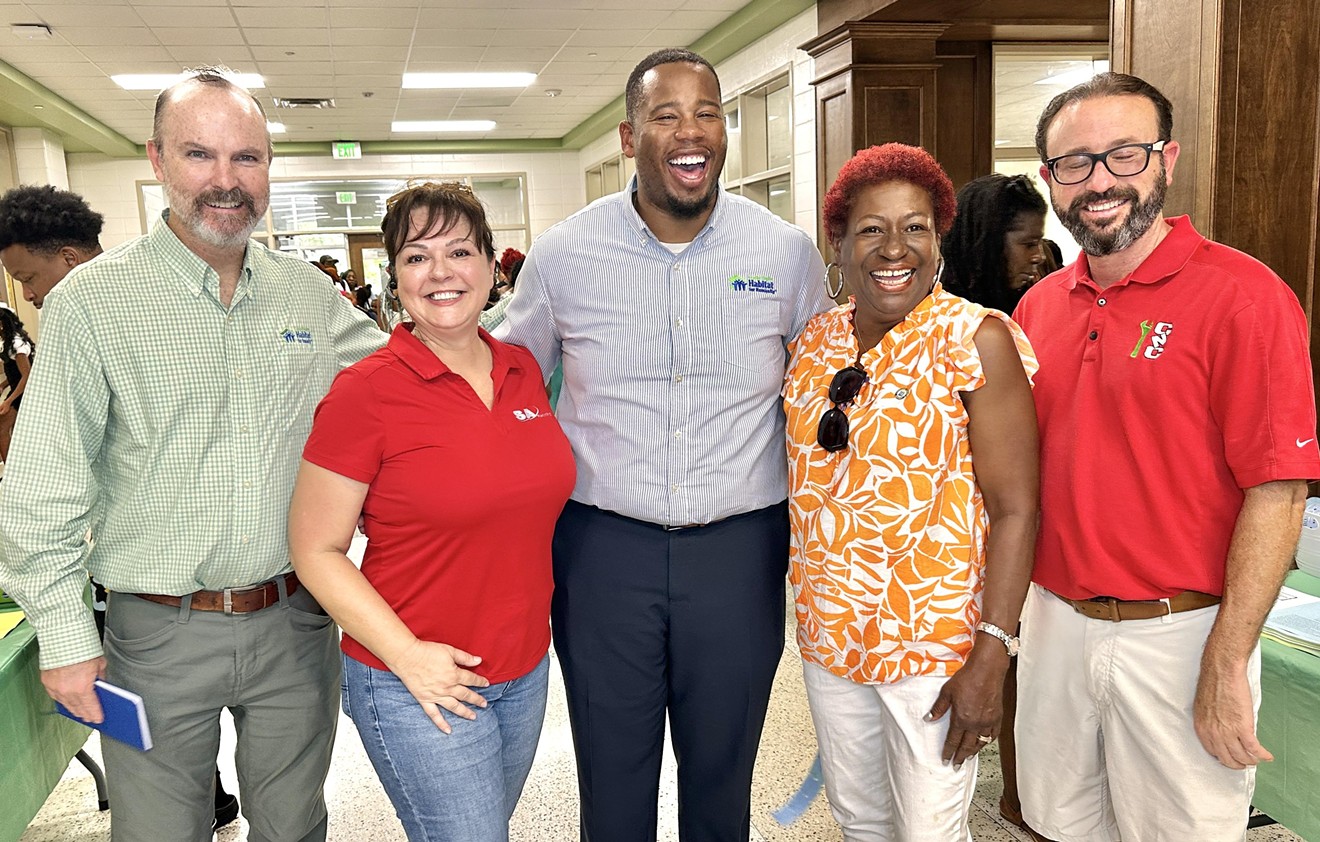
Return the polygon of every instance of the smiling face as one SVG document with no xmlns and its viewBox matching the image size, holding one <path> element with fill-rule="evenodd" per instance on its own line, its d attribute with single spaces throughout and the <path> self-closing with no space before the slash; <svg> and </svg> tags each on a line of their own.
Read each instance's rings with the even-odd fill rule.
<svg viewBox="0 0 1320 842">
<path fill-rule="evenodd" d="M 936 233 L 934 208 L 930 195 L 925 189 L 905 181 L 889 181 L 861 188 L 855 196 L 842 237 L 833 247 L 843 270 L 846 286 L 856 299 L 856 316 L 858 331 L 861 336 L 882 334 L 905 318 L 931 291 L 939 263 L 939 237 Z"/>
<path fill-rule="evenodd" d="M 398 298 L 416 325 L 414 331 L 419 339 L 449 342 L 475 335 L 479 317 L 487 301 L 494 282 L 495 260 L 483 255 L 467 221 L 461 219 L 443 231 L 434 226 L 428 231 L 420 230 L 427 220 L 425 211 L 415 210 L 412 215 L 407 239 L 394 260 Z"/>
<path fill-rule="evenodd" d="M 1162 218 L 1162 210 L 1179 150 L 1177 142 L 1168 141 L 1162 153 L 1154 152 L 1145 171 L 1134 176 L 1115 177 L 1106 166 L 1097 162 L 1087 180 L 1074 185 L 1058 185 L 1043 165 L 1040 172 L 1050 185 L 1050 201 L 1058 217 L 1087 255 L 1104 257 L 1125 250 L 1150 232 L 1156 221 Z M 1160 139 L 1156 106 L 1145 97 L 1135 95 L 1099 96 L 1071 103 L 1060 110 L 1046 133 L 1046 155 L 1051 158 L 1077 152 L 1101 153 L 1124 144 L 1155 142 Z"/>
<path fill-rule="evenodd" d="M 643 77 L 643 97 L 634 122 L 619 124 L 623 152 L 636 160 L 639 213 L 653 229 L 665 219 L 694 224 L 698 230 L 713 208 L 727 147 L 719 86 L 714 74 L 707 67 L 678 61 L 653 67 Z"/>
<path fill-rule="evenodd" d="M 163 184 L 170 208 L 169 226 L 189 248 L 198 253 L 214 251 L 242 254 L 248 239 L 265 214 L 269 199 L 269 138 L 264 119 L 253 100 L 241 91 L 197 83 L 186 83 L 173 96 L 163 116 L 161 137 L 148 143 L 148 154 L 157 177 Z"/>
<path fill-rule="evenodd" d="M 1033 212 L 1021 212 L 1015 216 L 1011 225 L 1005 234 L 1004 247 L 1005 272 L 1010 288 L 1018 289 L 1039 280 L 1041 267 L 1045 260 L 1044 241 L 1045 214 Z"/>
</svg>

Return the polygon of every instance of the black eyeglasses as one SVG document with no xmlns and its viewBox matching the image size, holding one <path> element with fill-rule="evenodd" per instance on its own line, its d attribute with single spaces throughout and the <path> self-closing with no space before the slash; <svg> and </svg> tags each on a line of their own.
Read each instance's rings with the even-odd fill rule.
<svg viewBox="0 0 1320 842">
<path fill-rule="evenodd" d="M 834 406 L 823 415 L 818 425 L 817 438 L 819 445 L 828 452 L 834 452 L 845 449 L 848 443 L 849 425 L 848 417 L 841 407 L 850 404 L 857 396 L 861 388 L 868 380 L 866 372 L 858 365 L 854 364 L 836 372 L 830 384 L 828 396 Z"/>
<path fill-rule="evenodd" d="M 1097 163 L 1102 163 L 1115 177 L 1129 177 L 1137 175 L 1147 170 L 1152 152 L 1163 152 L 1167 141 L 1162 140 L 1150 143 L 1125 144 L 1100 153 L 1074 153 L 1048 159 L 1044 162 L 1056 183 L 1062 185 L 1072 185 L 1081 183 L 1089 179 Z"/>
</svg>

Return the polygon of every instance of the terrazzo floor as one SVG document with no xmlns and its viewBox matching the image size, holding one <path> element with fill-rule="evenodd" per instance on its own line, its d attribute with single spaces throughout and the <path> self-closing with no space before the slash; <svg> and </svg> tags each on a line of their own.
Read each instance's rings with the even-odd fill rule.
<svg viewBox="0 0 1320 842">
<path fill-rule="evenodd" d="M 796 821 L 784 827 L 771 814 L 797 793 L 814 759 L 816 746 L 805 699 L 800 662 L 789 631 L 760 747 L 753 789 L 753 842 L 841 842 L 843 836 L 832 820 L 822 793 Z M 577 793 L 569 728 L 558 665 L 552 653 L 549 706 L 536 760 L 511 826 L 511 842 L 568 842 L 577 838 Z M 367 759 L 352 723 L 342 716 L 326 793 L 330 809 L 329 839 L 339 842 L 394 842 L 406 837 Z M 109 839 L 109 813 L 97 813 L 94 783 L 81 765 L 74 762 L 19 842 L 73 842 Z M 983 752 L 970 825 L 975 842 L 1011 842 L 1025 838 L 1000 818 L 997 807 L 1002 788 L 997 742 Z M 662 771 L 659 838 L 662 842 L 677 842 L 675 764 L 668 752 Z M 233 729 L 228 723 L 222 728 L 221 773 L 231 791 L 236 778 L 233 768 Z M 1276 826 L 1248 831 L 1247 842 L 1303 842 L 1302 838 Z M 242 818 L 216 833 L 218 842 L 238 842 L 247 838 L 247 825 Z M 86 748 L 99 761 L 99 745 L 95 735 Z"/>
</svg>

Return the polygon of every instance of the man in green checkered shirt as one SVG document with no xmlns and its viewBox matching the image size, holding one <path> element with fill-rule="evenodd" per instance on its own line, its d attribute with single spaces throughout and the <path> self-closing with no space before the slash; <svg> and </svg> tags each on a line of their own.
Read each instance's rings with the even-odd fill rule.
<svg viewBox="0 0 1320 842">
<path fill-rule="evenodd" d="M 338 371 L 381 346 L 386 338 L 306 262 L 270 251 L 248 239 L 268 208 L 271 143 L 257 100 L 216 73 L 202 72 L 161 93 L 148 153 L 171 207 L 152 232 L 73 270 L 48 298 L 43 312 L 42 355 L 36 362 L 0 495 L 0 585 L 18 599 L 38 633 L 42 680 L 51 696 L 89 722 L 102 717 L 91 683 L 98 676 L 143 696 L 155 747 L 148 753 L 103 740 L 115 840 L 209 840 L 219 711 L 229 707 L 238 733 L 237 762 L 251 840 L 322 840 L 327 832 L 322 786 L 328 769 L 338 701 L 339 666 L 334 626 L 289 571 L 285 520 L 294 477 L 315 406 Z M 103 653 L 84 595 L 87 570 L 111 591 Z"/>
</svg>

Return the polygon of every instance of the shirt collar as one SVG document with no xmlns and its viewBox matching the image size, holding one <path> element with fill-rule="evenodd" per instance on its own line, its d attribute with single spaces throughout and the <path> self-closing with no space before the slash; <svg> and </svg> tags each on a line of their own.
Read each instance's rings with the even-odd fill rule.
<svg viewBox="0 0 1320 842">
<path fill-rule="evenodd" d="M 631 178 L 626 189 L 620 195 L 626 219 L 642 240 L 650 239 L 659 242 L 640 215 L 634 203 L 633 197 L 638 189 L 638 177 L 635 173 Z M 699 233 L 691 240 L 695 244 L 717 227 L 727 203 L 724 199 L 726 192 L 722 185 L 717 183 L 717 194 L 712 213 Z"/>
<path fill-rule="evenodd" d="M 950 294 L 945 292 L 941 283 L 936 281 L 928 295 L 922 298 L 906 316 L 886 333 L 875 348 L 861 350 L 860 354 L 861 358 L 873 351 L 879 356 L 884 356 L 897 343 L 904 340 L 907 334 L 920 329 L 937 318 L 937 305 L 944 299 L 951 298 Z M 853 336 L 852 324 L 856 307 L 856 296 L 850 296 L 847 313 L 848 333 Z"/>
<path fill-rule="evenodd" d="M 430 381 L 452 372 L 429 347 L 413 334 L 414 323 L 404 322 L 395 327 L 386 346 L 402 363 L 424 380 Z M 492 380 L 498 387 L 507 372 L 522 368 L 517 359 L 504 344 L 493 339 L 484 328 L 478 327 L 478 334 L 492 351 Z"/>
<path fill-rule="evenodd" d="M 150 242 L 161 255 L 167 267 L 171 270 L 168 274 L 194 296 L 200 295 L 209 283 L 218 293 L 219 277 L 215 270 L 182 242 L 168 225 L 170 210 L 166 208 L 162 211 L 160 220 L 149 234 Z M 245 249 L 244 260 L 234 301 L 251 294 L 255 274 L 253 265 L 254 253 L 258 251 L 250 246 Z"/>
<path fill-rule="evenodd" d="M 1183 269 L 1196 251 L 1206 240 L 1196 230 L 1187 215 L 1165 219 L 1172 229 L 1139 266 L 1114 286 L 1119 286 L 1131 283 L 1154 284 L 1174 275 Z M 1064 289 L 1071 290 L 1081 283 L 1097 287 L 1090 273 L 1089 256 L 1083 252 L 1062 281 Z"/>
</svg>

